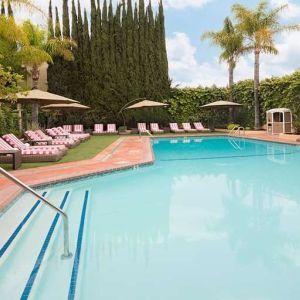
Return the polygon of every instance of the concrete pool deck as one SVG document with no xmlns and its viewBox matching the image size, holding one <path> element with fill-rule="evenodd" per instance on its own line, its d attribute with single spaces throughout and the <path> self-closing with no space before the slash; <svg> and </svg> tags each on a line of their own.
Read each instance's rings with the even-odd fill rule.
<svg viewBox="0 0 300 300">
<path fill-rule="evenodd" d="M 154 157 L 150 138 L 145 136 L 141 138 L 137 136 L 122 136 L 92 159 L 67 163 L 55 164 L 54 165 L 29 169 L 12 171 L 11 173 L 29 186 L 36 186 L 49 184 L 92 175 L 107 173 L 140 165 L 150 164 L 154 162 Z M 15 198 L 21 191 L 16 185 L 0 174 L 0 212 L 4 210 Z M 296 145 L 300 145 L 300 136 L 294 135 L 284 135 L 272 136 L 263 131 L 247 131 L 245 137 L 251 139 L 266 141 L 292 144 Z M 188 135 L 189 137 L 194 136 L 204 136 L 227 135 L 227 130 L 222 133 L 212 134 L 198 134 Z M 171 137 L 173 138 L 187 136 L 186 134 L 179 135 L 169 134 L 163 134 L 155 137 Z"/>
</svg>

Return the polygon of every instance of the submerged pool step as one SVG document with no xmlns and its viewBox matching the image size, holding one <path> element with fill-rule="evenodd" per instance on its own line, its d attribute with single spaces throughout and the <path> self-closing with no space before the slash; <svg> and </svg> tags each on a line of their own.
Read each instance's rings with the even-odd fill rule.
<svg viewBox="0 0 300 300">
<path fill-rule="evenodd" d="M 76 288 L 76 283 L 80 280 L 79 271 L 79 267 L 82 263 L 80 260 L 80 253 L 84 236 L 84 227 L 87 220 L 87 209 L 89 194 L 88 190 L 86 192 L 75 190 L 69 198 L 68 203 L 68 207 L 65 211 L 68 213 L 70 226 L 69 225 L 70 235 L 70 251 L 74 254 L 71 259 L 62 260 L 60 256 L 57 252 L 62 251 L 62 235 L 63 225 L 61 221 L 56 229 L 56 232 L 53 236 L 53 243 L 48 249 L 31 291 L 29 299 L 74 299 Z"/>
<path fill-rule="evenodd" d="M 37 258 L 40 250 L 54 217 L 55 213 L 46 206 L 41 204 L 34 211 L 25 223 L 24 228 L 21 233 L 17 234 L 14 242 L 9 247 L 9 254 L 1 258 L 0 279 L 1 277 L 0 283 L 1 299 L 19 299 L 22 293 Z M 58 190 L 58 191 L 53 192 L 47 197 L 53 204 L 58 205 L 65 193 L 65 191 Z M 10 208 L 12 209 L 8 213 L 13 214 L 18 206 Z M 25 217 L 26 212 L 23 212 Z"/>
<path fill-rule="evenodd" d="M 16 239 L 16 238 L 22 231 L 28 221 L 32 216 L 40 204 L 42 202 L 39 200 L 37 200 L 16 228 L 11 234 L 7 240 L 4 244 L 0 249 L 0 260 L 12 244 Z M 43 192 L 42 195 L 44 197 L 46 196 L 47 192 Z"/>
</svg>

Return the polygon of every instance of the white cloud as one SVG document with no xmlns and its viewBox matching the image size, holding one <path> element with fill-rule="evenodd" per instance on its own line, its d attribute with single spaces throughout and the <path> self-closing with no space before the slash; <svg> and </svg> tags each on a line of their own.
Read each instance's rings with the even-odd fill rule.
<svg viewBox="0 0 300 300">
<path fill-rule="evenodd" d="M 171 7 L 176 9 L 180 9 L 188 7 L 201 7 L 209 2 L 211 0 L 165 0 L 164 3 L 164 4 L 166 8 Z"/>
<path fill-rule="evenodd" d="M 217 56 L 213 61 L 201 63 L 197 61 L 196 56 L 197 49 L 186 34 L 181 32 L 177 32 L 171 37 L 167 38 L 167 46 L 169 61 L 170 75 L 173 80 L 174 85 L 178 84 L 181 86 L 210 86 L 214 84 L 221 86 L 226 86 L 228 81 L 228 73 L 226 64 L 219 64 Z M 296 69 L 300 67 L 300 33 L 292 33 L 283 35 L 282 42 L 277 45 L 280 52 L 279 56 L 262 55 L 261 60 L 261 79 L 273 76 L 281 76 L 292 72 Z M 253 78 L 253 55 L 241 58 L 235 71 L 235 81 L 246 79 Z"/>
<path fill-rule="evenodd" d="M 283 11 L 282 14 L 282 18 L 287 19 L 291 19 L 295 18 L 300 17 L 300 4 L 296 4 L 293 2 L 289 0 L 271 0 L 271 5 L 274 7 L 278 7 L 282 5 L 288 4 L 288 8 Z"/>
</svg>

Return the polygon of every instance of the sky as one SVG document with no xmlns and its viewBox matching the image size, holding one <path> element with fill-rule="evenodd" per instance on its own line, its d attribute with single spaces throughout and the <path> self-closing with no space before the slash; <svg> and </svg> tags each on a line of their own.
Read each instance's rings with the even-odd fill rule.
<svg viewBox="0 0 300 300">
<path fill-rule="evenodd" d="M 191 86 L 191 87 L 216 85 L 219 86 L 226 86 L 228 81 L 228 76 L 227 65 L 219 62 L 220 49 L 211 45 L 209 41 L 201 41 L 201 35 L 206 31 L 217 30 L 221 30 L 223 25 L 223 21 L 226 16 L 232 16 L 231 11 L 232 5 L 237 2 L 250 7 L 255 7 L 259 0 L 164 0 L 166 24 L 166 36 L 169 65 L 169 73 L 172 80 L 172 84 L 182 87 Z M 279 55 L 275 56 L 269 55 L 262 55 L 261 62 L 261 79 L 273 76 L 280 76 L 291 73 L 297 69 L 300 69 L 300 32 L 293 32 L 291 33 L 284 33 L 276 37 L 276 45 L 279 51 Z M 279 5 L 285 4 L 289 5 L 288 9 L 280 16 L 283 23 L 300 23 L 300 0 L 270 0 L 270 6 L 275 7 Z M 253 78 L 253 55 L 248 55 L 240 58 L 235 73 L 235 81 Z M 19 20 L 30 17 L 35 22 L 44 27 L 47 21 L 35 13 L 29 15 L 23 11 L 18 14 Z M 35 0 L 34 2 L 46 12 L 49 4 L 47 0 Z M 90 11 L 90 0 L 81 0 L 81 5 Z M 61 10 L 62 0 L 53 0 L 53 5 L 57 5 Z M 158 0 L 152 0 L 153 5 L 156 6 Z"/>
</svg>

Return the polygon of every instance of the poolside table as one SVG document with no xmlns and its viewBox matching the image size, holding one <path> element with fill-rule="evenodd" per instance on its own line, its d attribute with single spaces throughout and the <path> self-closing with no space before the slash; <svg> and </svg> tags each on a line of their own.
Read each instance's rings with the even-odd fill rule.
<svg viewBox="0 0 300 300">
<path fill-rule="evenodd" d="M 12 160 L 13 168 L 14 170 L 18 169 L 21 165 L 22 161 L 21 151 L 19 150 L 0 150 L 0 156 L 12 155 Z"/>
</svg>

